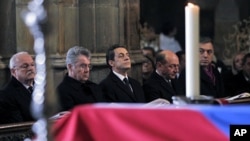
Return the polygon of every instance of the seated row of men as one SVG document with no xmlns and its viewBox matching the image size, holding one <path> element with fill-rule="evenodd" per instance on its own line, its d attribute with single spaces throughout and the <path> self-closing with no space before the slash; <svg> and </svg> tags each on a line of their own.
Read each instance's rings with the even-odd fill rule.
<svg viewBox="0 0 250 141">
<path fill-rule="evenodd" d="M 157 53 L 155 60 L 156 69 L 142 87 L 138 81 L 128 76 L 128 72 L 131 68 L 131 62 L 128 50 L 124 46 L 118 45 L 114 45 L 106 51 L 106 62 L 110 69 L 110 72 L 104 80 L 97 84 L 89 80 L 91 65 L 91 54 L 88 49 L 79 46 L 75 46 L 69 49 L 66 56 L 67 73 L 57 88 L 57 94 L 59 99 L 60 107 L 59 111 L 68 111 L 77 105 L 91 103 L 101 102 L 138 103 L 145 103 L 160 98 L 167 99 L 171 104 L 172 100 L 172 96 L 185 94 L 185 72 L 180 74 L 178 81 L 177 81 L 176 76 L 179 71 L 179 60 L 175 53 L 167 50 Z M 35 64 L 32 57 L 26 52 L 19 52 L 11 57 L 9 64 L 12 77 L 8 83 L 0 92 L 0 113 L 1 111 L 0 123 L 8 123 L 30 121 L 35 120 L 30 111 L 30 104 L 32 97 L 32 89 L 35 85 L 34 79 L 36 74 Z M 200 48 L 201 82 L 200 81 L 201 94 L 213 96 L 214 98 L 225 97 L 222 81 L 218 71 L 214 68 L 211 65 L 213 53 L 213 47 L 210 41 L 200 43 Z"/>
</svg>

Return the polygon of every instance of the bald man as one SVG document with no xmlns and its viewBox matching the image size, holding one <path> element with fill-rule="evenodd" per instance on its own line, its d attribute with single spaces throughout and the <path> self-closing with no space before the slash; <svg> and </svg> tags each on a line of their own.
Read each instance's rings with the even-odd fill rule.
<svg viewBox="0 0 250 141">
<path fill-rule="evenodd" d="M 143 86 L 143 87 L 147 101 L 151 101 L 156 99 L 158 98 L 162 98 L 167 100 L 172 103 L 172 96 L 173 96 L 177 95 L 176 90 L 176 76 L 179 71 L 179 60 L 177 56 L 174 52 L 166 50 L 162 51 L 156 55 L 156 71 L 152 73 L 151 77 L 147 80 Z"/>
</svg>

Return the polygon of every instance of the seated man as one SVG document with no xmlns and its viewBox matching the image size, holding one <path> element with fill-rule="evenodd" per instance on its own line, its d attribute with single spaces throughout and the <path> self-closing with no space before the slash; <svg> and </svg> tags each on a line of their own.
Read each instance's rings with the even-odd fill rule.
<svg viewBox="0 0 250 141">
<path fill-rule="evenodd" d="M 179 68 L 179 60 L 177 56 L 174 52 L 166 50 L 159 52 L 156 56 L 156 69 L 151 75 L 149 79 L 144 83 L 143 87 L 146 97 L 146 101 L 151 101 L 156 99 L 161 98 L 168 100 L 170 102 L 172 102 L 172 96 L 173 96 L 177 95 L 176 88 L 176 76 L 178 72 Z"/>
<path fill-rule="evenodd" d="M 137 103 L 141 103 L 145 102 L 145 99 L 143 90 L 140 84 L 137 80 L 133 79 L 130 77 L 128 77 L 128 72 L 131 67 L 131 62 L 129 54 L 127 50 L 124 46 L 117 45 L 113 45 L 113 46 L 109 48 L 106 54 L 106 62 L 108 66 L 109 66 L 111 70 L 109 74 L 105 79 L 101 81 L 100 85 L 104 94 L 106 99 L 110 102 L 118 102 Z"/>
<path fill-rule="evenodd" d="M 224 93 L 224 86 L 221 74 L 219 72 L 216 68 L 212 63 L 212 61 L 214 53 L 214 49 L 211 38 L 206 37 L 202 37 L 201 39 L 200 37 L 200 42 L 199 46 L 200 52 L 199 51 L 200 61 L 200 95 L 204 95 L 211 96 L 215 98 L 220 98 L 225 96 Z M 180 91 L 181 94 L 185 95 L 186 93 L 186 76 L 185 71 L 186 70 L 182 71 L 178 79 L 179 84 L 178 91 Z"/>
<path fill-rule="evenodd" d="M 3 88 L 1 98 L 2 96 L 2 103 L 1 103 L 5 110 L 4 111 L 6 117 L 7 123 L 17 122 L 32 121 L 35 119 L 31 116 L 30 106 L 32 98 L 32 91 L 34 84 L 34 79 L 36 72 L 35 64 L 33 58 L 26 52 L 20 52 L 13 55 L 10 60 L 9 65 L 10 70 L 11 74 L 11 78 L 7 85 Z"/>
<path fill-rule="evenodd" d="M 66 63 L 68 72 L 65 76 L 63 80 L 59 85 L 57 88 L 58 98 L 59 96 L 59 102 L 61 107 L 60 111 L 66 111 L 71 109 L 75 106 L 77 105 L 90 103 L 101 102 L 105 101 L 102 94 L 100 90 L 97 86 L 98 85 L 88 80 L 90 74 L 91 66 L 90 62 L 91 56 L 90 51 L 85 48 L 77 46 L 74 46 L 68 50 L 66 58 Z"/>
</svg>

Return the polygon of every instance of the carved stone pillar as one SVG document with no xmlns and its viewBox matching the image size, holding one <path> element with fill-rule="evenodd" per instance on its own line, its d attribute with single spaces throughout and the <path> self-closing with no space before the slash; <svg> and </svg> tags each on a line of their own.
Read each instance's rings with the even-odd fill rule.
<svg viewBox="0 0 250 141">
<path fill-rule="evenodd" d="M 10 75 L 5 75 L 9 73 L 9 69 L 8 71 L 6 64 L 3 62 L 2 61 L 2 56 L 0 56 L 0 81 L 1 79 L 0 84 L 0 88 L 3 87 L 9 78 L 8 76 Z"/>
<path fill-rule="evenodd" d="M 15 25 L 16 27 L 15 20 L 15 14 L 16 16 L 15 9 L 15 0 L 1 0 L 0 3 L 0 15 L 1 19 L 0 26 L 0 55 L 4 57 L 3 58 L 4 60 L 6 56 L 7 58 L 10 56 L 15 52 L 16 48 L 16 38 L 15 33 L 16 35 L 16 30 Z"/>
<path fill-rule="evenodd" d="M 46 31 L 48 32 L 47 36 L 46 37 L 46 45 L 47 45 L 49 49 L 51 54 L 56 54 L 63 55 L 71 47 L 79 44 L 79 23 L 78 19 L 79 17 L 78 15 L 79 11 L 78 4 L 78 0 L 52 0 L 50 1 L 46 1 L 46 5 L 48 14 Z"/>
<path fill-rule="evenodd" d="M 79 1 L 80 11 L 79 16 L 80 28 L 79 26 L 80 34 L 80 44 L 90 49 L 94 53 L 101 53 L 106 52 L 106 49 L 113 44 L 122 44 L 127 46 L 131 49 L 135 50 L 139 49 L 139 35 L 138 31 L 139 11 L 139 0 L 85 0 L 83 1 Z"/>
<path fill-rule="evenodd" d="M 16 52 L 16 22 L 15 24 L 16 18 L 16 10 L 15 0 L 4 0 L 0 1 L 0 15 L 1 19 L 0 26 L 0 88 L 1 88 L 6 84 L 10 77 L 9 78 L 10 73 L 8 67 L 9 58 L 12 54 Z"/>
<path fill-rule="evenodd" d="M 16 50 L 17 52 L 22 51 L 27 51 L 32 54 L 34 52 L 33 49 L 34 40 L 28 28 L 23 21 L 22 17 L 21 13 L 22 15 L 23 10 L 27 9 L 27 6 L 30 1 L 31 0 L 16 0 L 16 41 L 17 45 Z"/>
</svg>

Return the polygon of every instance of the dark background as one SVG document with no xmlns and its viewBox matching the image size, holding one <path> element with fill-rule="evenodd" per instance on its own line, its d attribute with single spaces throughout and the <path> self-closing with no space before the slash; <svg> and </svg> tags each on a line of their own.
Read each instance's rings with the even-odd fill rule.
<svg viewBox="0 0 250 141">
<path fill-rule="evenodd" d="M 214 29 L 215 23 L 214 25 L 215 9 L 217 4 L 219 0 L 165 0 L 141 0 L 140 3 L 140 19 L 142 19 L 146 21 L 155 28 L 157 34 L 158 32 L 159 34 L 162 24 L 165 22 L 171 21 L 172 22 L 176 25 L 178 29 L 178 34 L 177 32 L 176 38 L 180 43 L 183 49 L 185 49 L 185 13 L 184 9 L 186 5 L 189 1 L 191 1 L 196 4 L 202 4 L 202 6 L 200 10 L 200 35 L 204 36 L 208 36 L 212 38 L 213 40 L 214 34 Z M 235 0 L 235 2 L 239 8 L 239 14 L 240 20 L 244 19 L 249 17 L 250 13 L 250 1 L 248 0 Z"/>
</svg>

